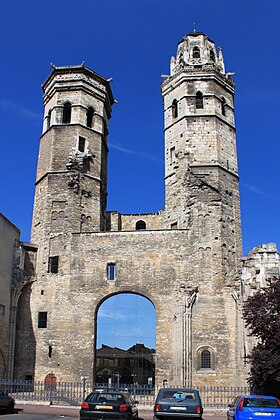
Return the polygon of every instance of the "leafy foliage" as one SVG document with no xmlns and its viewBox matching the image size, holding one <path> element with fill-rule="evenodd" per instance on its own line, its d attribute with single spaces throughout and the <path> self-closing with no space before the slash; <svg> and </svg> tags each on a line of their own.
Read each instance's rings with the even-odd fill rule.
<svg viewBox="0 0 280 420">
<path fill-rule="evenodd" d="M 272 395 L 280 397 L 280 278 L 271 281 L 269 287 L 263 288 L 253 296 L 248 298 L 244 306 L 243 315 L 246 327 L 248 327 L 250 335 L 256 337 L 258 342 L 252 350 L 250 357 L 251 363 L 249 382 L 255 393 L 261 394 Z"/>
</svg>

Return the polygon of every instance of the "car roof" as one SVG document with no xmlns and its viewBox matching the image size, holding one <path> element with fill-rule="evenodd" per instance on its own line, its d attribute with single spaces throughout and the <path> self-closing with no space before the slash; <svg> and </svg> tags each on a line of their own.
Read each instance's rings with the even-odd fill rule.
<svg viewBox="0 0 280 420">
<path fill-rule="evenodd" d="M 172 391 L 177 392 L 175 391 L 184 392 L 198 392 L 198 390 L 189 388 L 183 388 L 169 387 L 171 388 L 163 387 L 165 388 L 160 388 L 159 392 L 160 391 Z"/>
<path fill-rule="evenodd" d="M 273 396 L 261 395 L 243 395 L 240 397 L 246 398 L 250 398 L 259 399 L 263 398 L 268 399 L 276 399 L 277 401 L 277 398 Z"/>
</svg>

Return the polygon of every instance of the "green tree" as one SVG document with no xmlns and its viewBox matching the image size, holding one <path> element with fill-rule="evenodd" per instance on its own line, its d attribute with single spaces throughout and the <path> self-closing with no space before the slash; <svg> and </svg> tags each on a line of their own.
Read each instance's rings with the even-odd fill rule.
<svg viewBox="0 0 280 420">
<path fill-rule="evenodd" d="M 251 364 L 250 373 L 248 381 L 254 392 L 258 394 L 273 395 L 280 398 L 280 278 L 271 280 L 268 287 L 263 288 L 254 295 L 248 299 L 244 306 L 243 312 L 243 316 L 250 335 L 256 337 L 257 343 L 249 356 Z"/>
</svg>

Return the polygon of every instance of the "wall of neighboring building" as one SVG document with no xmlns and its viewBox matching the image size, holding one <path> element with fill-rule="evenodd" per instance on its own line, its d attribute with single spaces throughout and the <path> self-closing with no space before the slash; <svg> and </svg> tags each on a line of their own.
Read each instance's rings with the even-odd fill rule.
<svg viewBox="0 0 280 420">
<path fill-rule="evenodd" d="M 14 256 L 15 242 L 19 241 L 20 233 L 19 229 L 15 226 L 4 216 L 0 212 L 0 378 L 3 377 L 7 374 L 8 354 L 9 342 L 8 344 L 9 334 L 9 327 L 10 309 L 11 297 L 12 275 Z"/>
</svg>

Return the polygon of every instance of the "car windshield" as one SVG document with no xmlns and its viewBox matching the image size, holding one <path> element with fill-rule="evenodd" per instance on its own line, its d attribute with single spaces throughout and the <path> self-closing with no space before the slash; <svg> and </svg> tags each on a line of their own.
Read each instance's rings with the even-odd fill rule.
<svg viewBox="0 0 280 420">
<path fill-rule="evenodd" d="M 113 403 L 117 402 L 121 404 L 124 403 L 125 403 L 123 396 L 121 394 L 109 393 L 93 393 L 88 396 L 87 401 L 101 403 L 108 402 Z"/>
<path fill-rule="evenodd" d="M 167 390 L 165 391 L 163 391 L 162 394 L 161 399 L 195 399 L 195 394 L 191 392 L 172 390 L 174 391 Z"/>
<path fill-rule="evenodd" d="M 279 404 L 277 399 L 256 398 L 255 398 L 245 398 L 244 401 L 243 407 L 257 407 L 262 408 L 260 407 L 267 408 L 279 408 Z"/>
</svg>

